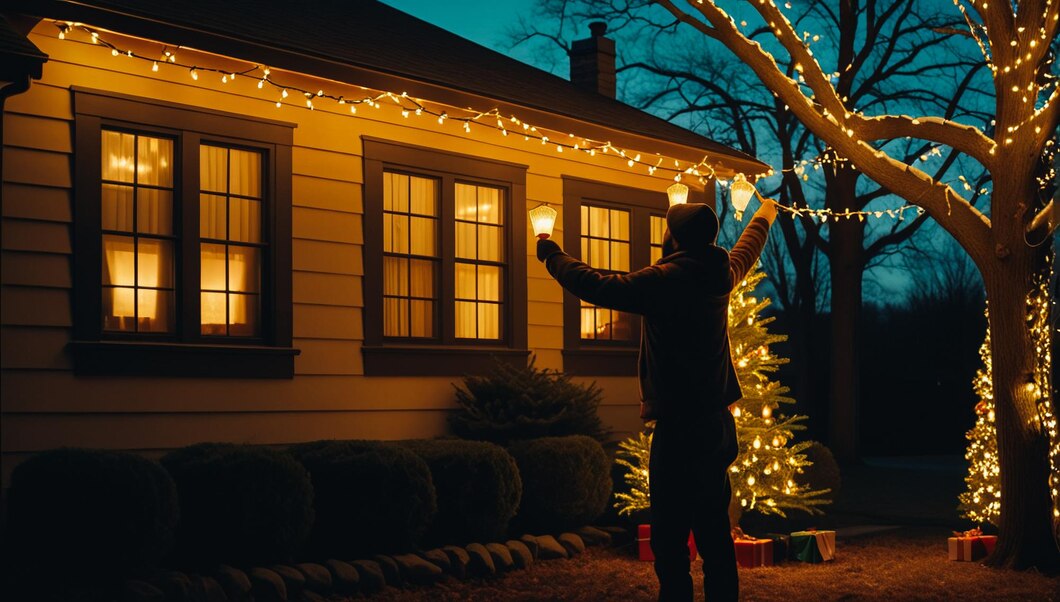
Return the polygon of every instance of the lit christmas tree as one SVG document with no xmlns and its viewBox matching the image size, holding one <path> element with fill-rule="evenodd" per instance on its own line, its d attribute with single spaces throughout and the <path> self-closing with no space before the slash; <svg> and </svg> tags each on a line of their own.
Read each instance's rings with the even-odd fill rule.
<svg viewBox="0 0 1060 602">
<path fill-rule="evenodd" d="M 983 366 L 978 371 L 972 385 L 979 400 L 975 408 L 977 419 L 972 429 L 965 434 L 969 442 L 964 456 L 969 463 L 969 470 L 965 479 L 967 491 L 959 495 L 959 509 L 962 515 L 978 523 L 996 524 L 1000 514 L 1000 473 L 998 461 L 993 390 L 991 375 L 991 352 L 989 328 L 980 350 Z"/>
<path fill-rule="evenodd" d="M 829 502 L 821 497 L 831 490 L 812 490 L 796 478 L 810 463 L 803 452 L 812 442 L 792 443 L 794 432 L 805 428 L 801 423 L 807 417 L 796 415 L 788 417 L 778 411 L 781 404 L 793 404 L 794 400 L 784 395 L 790 390 L 768 376 L 789 360 L 772 355 L 768 346 L 786 340 L 786 336 L 768 333 L 766 327 L 774 318 L 759 318 L 759 313 L 771 303 L 769 299 L 758 300 L 751 292 L 766 275 L 756 268 L 733 290 L 729 310 L 729 336 L 733 358 L 744 396 L 730 408 L 735 419 L 741 452 L 729 470 L 733 493 L 740 512 L 749 511 L 785 516 L 785 511 L 798 509 L 811 513 L 820 513 L 818 506 Z M 628 469 L 625 478 L 631 492 L 616 494 L 616 507 L 622 515 L 650 508 L 648 470 L 652 430 L 648 430 L 620 443 L 618 463 Z"/>
</svg>

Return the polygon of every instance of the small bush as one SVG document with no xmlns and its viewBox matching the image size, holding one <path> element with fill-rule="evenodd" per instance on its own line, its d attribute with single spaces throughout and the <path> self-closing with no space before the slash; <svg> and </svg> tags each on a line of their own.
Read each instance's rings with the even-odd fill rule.
<svg viewBox="0 0 1060 602">
<path fill-rule="evenodd" d="M 80 449 L 58 449 L 37 454 L 17 466 L 11 476 L 8 513 L 10 557 L 28 566 L 59 566 L 64 574 L 94 576 L 128 574 L 157 565 L 171 549 L 178 520 L 177 492 L 173 480 L 157 463 L 130 453 Z"/>
<path fill-rule="evenodd" d="M 419 440 L 401 442 L 425 461 L 430 469 L 437 496 L 438 511 L 424 539 L 435 544 L 461 544 L 473 541 L 498 541 L 506 535 L 509 523 L 515 514 L 522 494 L 522 484 L 517 466 L 509 453 L 499 446 L 488 442 L 453 440 Z"/>
<path fill-rule="evenodd" d="M 825 445 L 815 441 L 802 452 L 813 465 L 804 468 L 802 474 L 795 477 L 798 483 L 808 485 L 810 489 L 815 490 L 831 489 L 829 493 L 825 494 L 823 498 L 833 501 L 837 499 L 841 484 L 841 477 L 838 465 L 831 451 Z"/>
<path fill-rule="evenodd" d="M 459 409 L 449 415 L 449 423 L 455 434 L 462 438 L 488 441 L 504 445 L 516 440 L 550 436 L 585 435 L 604 443 L 610 434 L 596 413 L 603 394 L 595 383 L 585 386 L 573 383 L 569 375 L 547 369 L 536 369 L 533 359 L 527 367 L 516 367 L 497 361 L 489 376 L 468 376 L 463 380 L 464 388 L 456 387 L 456 396 Z"/>
<path fill-rule="evenodd" d="M 585 436 L 541 438 L 513 443 L 509 449 L 518 466 L 523 483 L 523 495 L 517 519 L 520 528 L 532 532 L 554 532 L 581 526 L 599 517 L 605 510 L 611 494 L 610 462 L 602 447 L 597 441 Z"/>
<path fill-rule="evenodd" d="M 313 490 L 306 470 L 284 452 L 263 447 L 216 443 L 204 443 L 176 450 L 163 457 L 161 462 L 173 477 L 178 489 L 182 516 L 177 538 L 177 558 L 179 562 L 194 565 L 207 565 L 221 562 L 240 565 L 265 564 L 289 560 L 304 543 L 313 522 Z"/>
<path fill-rule="evenodd" d="M 292 447 L 290 451 L 309 471 L 315 487 L 316 523 L 310 539 L 310 549 L 319 556 L 348 557 L 373 553 L 392 553 L 410 550 L 420 541 L 436 511 L 436 499 L 430 471 L 424 460 L 404 447 L 380 441 L 319 441 Z"/>
</svg>

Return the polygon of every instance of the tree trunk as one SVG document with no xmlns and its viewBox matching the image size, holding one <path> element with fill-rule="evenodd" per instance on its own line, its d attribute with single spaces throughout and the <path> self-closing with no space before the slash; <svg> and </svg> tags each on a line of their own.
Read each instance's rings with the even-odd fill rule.
<svg viewBox="0 0 1060 602">
<path fill-rule="evenodd" d="M 1060 556 L 1053 530 L 1053 506 L 1048 485 L 1050 470 L 1048 454 L 1049 434 L 1039 419 L 1038 394 L 1032 384 L 1038 354 L 1027 323 L 1027 295 L 1032 289 L 1032 275 L 1044 268 L 1048 246 L 1033 248 L 1024 243 L 1021 229 L 1014 232 L 996 231 L 996 248 L 994 261 L 982 268 L 989 306 L 989 324 L 992 346 L 992 375 L 996 416 L 997 441 L 1002 495 L 998 542 L 994 553 L 985 561 L 992 566 L 1020 569 L 1036 567 L 1042 570 L 1060 569 Z"/>
<path fill-rule="evenodd" d="M 829 223 L 830 233 L 831 319 L 831 351 L 829 445 L 838 462 L 848 465 L 859 460 L 860 359 L 859 354 L 860 315 L 862 299 L 864 225 L 858 219 L 842 219 Z M 856 173 L 849 169 L 840 169 L 836 175 L 827 178 L 829 205 L 834 211 L 847 210 L 855 200 Z"/>
</svg>

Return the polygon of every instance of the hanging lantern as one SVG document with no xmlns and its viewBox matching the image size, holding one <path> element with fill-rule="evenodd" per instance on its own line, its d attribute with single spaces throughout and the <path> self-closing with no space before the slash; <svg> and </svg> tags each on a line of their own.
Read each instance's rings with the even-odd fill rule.
<svg viewBox="0 0 1060 602">
<path fill-rule="evenodd" d="M 730 189 L 730 196 L 732 204 L 735 210 L 735 216 L 738 220 L 742 220 L 742 215 L 750 200 L 757 192 L 753 184 L 747 181 L 743 173 L 738 173 L 733 178 Z"/>
<path fill-rule="evenodd" d="M 540 205 L 529 211 L 532 226 L 535 236 L 541 239 L 546 239 L 550 237 L 553 231 L 558 212 L 546 203 Z"/>
<path fill-rule="evenodd" d="M 687 199 L 689 190 L 687 186 L 681 183 L 677 182 L 668 187 L 666 192 L 668 196 L 670 206 L 687 203 Z"/>
</svg>

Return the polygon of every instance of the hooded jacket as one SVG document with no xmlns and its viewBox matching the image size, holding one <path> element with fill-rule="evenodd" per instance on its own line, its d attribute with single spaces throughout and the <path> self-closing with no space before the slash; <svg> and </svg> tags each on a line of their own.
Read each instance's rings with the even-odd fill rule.
<svg viewBox="0 0 1060 602">
<path fill-rule="evenodd" d="M 693 250 L 681 250 L 664 257 L 653 265 L 627 274 L 611 274 L 594 268 L 564 253 L 556 245 L 544 260 L 548 271 L 565 289 L 589 303 L 643 316 L 640 347 L 639 374 L 642 400 L 655 406 L 655 416 L 660 419 L 690 419 L 721 410 L 738 400 L 742 394 L 731 357 L 728 335 L 728 308 L 731 290 L 746 276 L 761 252 L 768 234 L 769 222 L 760 216 L 750 222 L 731 252 L 712 244 Z"/>
</svg>

